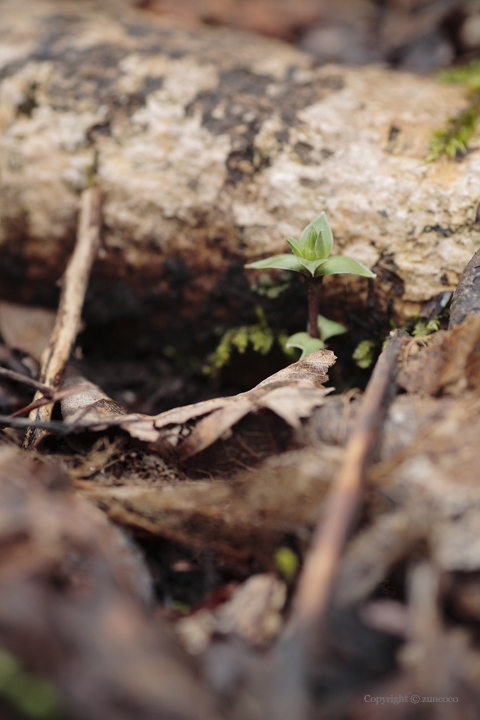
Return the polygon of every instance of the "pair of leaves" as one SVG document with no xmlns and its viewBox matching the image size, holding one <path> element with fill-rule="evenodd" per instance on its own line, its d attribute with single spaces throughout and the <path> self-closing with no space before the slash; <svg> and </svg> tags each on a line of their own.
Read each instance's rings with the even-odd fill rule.
<svg viewBox="0 0 480 720">
<path fill-rule="evenodd" d="M 299 272 L 309 277 L 320 277 L 325 275 L 343 273 L 351 273 L 371 278 L 376 276 L 369 269 L 354 259 L 344 256 L 336 256 L 328 257 L 333 244 L 333 236 L 324 211 L 308 225 L 303 231 L 299 242 L 291 237 L 285 238 L 294 255 L 286 253 L 274 256 L 249 264 L 245 267 L 256 269 L 281 269 Z"/>
<path fill-rule="evenodd" d="M 317 322 L 320 338 L 313 338 L 306 332 L 298 332 L 288 338 L 286 345 L 287 348 L 295 347 L 302 350 L 301 360 L 316 350 L 321 349 L 325 347 L 325 342 L 328 338 L 345 333 L 346 329 L 344 326 L 321 315 L 318 315 Z"/>
<path fill-rule="evenodd" d="M 285 239 L 295 256 L 310 261 L 326 260 L 331 250 L 333 243 L 333 236 L 324 212 L 323 212 L 304 229 L 299 242 L 291 237 Z"/>
</svg>

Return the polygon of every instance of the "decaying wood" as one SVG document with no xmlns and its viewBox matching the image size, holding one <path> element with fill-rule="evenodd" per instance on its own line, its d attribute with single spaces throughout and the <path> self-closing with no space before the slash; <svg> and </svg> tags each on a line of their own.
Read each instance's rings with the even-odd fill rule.
<svg viewBox="0 0 480 720">
<path fill-rule="evenodd" d="M 341 461 L 341 452 L 335 448 L 291 450 L 277 456 L 268 457 L 276 448 L 260 449 L 256 457 L 238 458 L 238 449 L 233 459 L 236 474 L 225 477 L 219 459 L 221 447 L 210 465 L 210 474 L 214 479 L 189 479 L 187 474 L 157 459 L 155 465 L 151 456 L 139 454 L 138 448 L 129 452 L 107 453 L 102 463 L 102 453 L 92 451 L 74 471 L 77 478 L 73 481 L 80 493 L 99 507 L 116 523 L 139 533 L 168 538 L 189 547 L 206 548 L 243 562 L 250 557 L 256 558 L 267 568 L 272 567 L 272 554 L 289 533 L 303 545 L 307 542 L 315 519 L 313 510 L 324 500 Z M 108 465 L 114 462 L 116 467 L 124 467 L 119 479 L 112 475 Z M 233 436 L 242 438 L 242 431 L 236 428 Z M 246 461 L 255 466 L 246 470 Z M 268 431 L 269 425 L 263 422 L 264 429 Z M 132 458 L 132 452 L 136 453 L 137 459 Z"/>
<path fill-rule="evenodd" d="M 101 212 L 102 192 L 97 188 L 91 188 L 83 191 L 76 246 L 64 275 L 61 297 L 55 324 L 50 341 L 41 357 L 40 382 L 53 390 L 57 390 L 61 381 L 63 373 L 73 348 L 79 330 L 82 310 L 87 286 L 90 276 L 90 271 L 98 249 L 101 220 Z M 25 449 L 31 449 L 36 446 L 45 433 L 38 428 L 27 430 L 24 442 Z M 46 422 L 50 420 L 53 407 L 52 403 L 31 410 L 31 419 Z M 34 400 L 40 399 L 38 392 Z"/>
<path fill-rule="evenodd" d="M 380 68 L 313 67 L 312 58 L 283 43 L 228 29 L 201 27 L 187 31 L 151 14 L 112 3 L 39 0 L 4 0 L 0 6 L 3 48 L 1 72 L 0 237 L 4 262 L 2 293 L 26 302 L 33 299 L 33 285 L 53 304 L 52 285 L 62 271 L 72 242 L 80 194 L 93 176 L 105 192 L 105 253 L 95 269 L 96 282 L 86 315 L 92 320 L 109 320 L 121 314 L 141 320 L 146 312 L 154 321 L 161 344 L 172 329 L 211 331 L 215 323 L 234 323 L 252 313 L 251 301 L 242 302 L 248 287 L 241 273 L 241 263 L 284 250 L 283 237 L 295 235 L 322 209 L 331 222 L 338 249 L 374 268 L 378 275 L 375 290 L 380 308 L 393 298 L 395 313 L 402 318 L 441 290 L 453 289 L 477 242 L 476 208 L 480 194 L 479 154 L 472 151 L 459 163 L 447 159 L 425 164 L 431 133 L 466 104 L 462 87 L 441 85 L 432 77 L 417 77 Z M 359 302 L 366 295 L 367 281 L 348 276 L 348 282 L 326 278 L 325 295 L 355 294 Z"/>
</svg>

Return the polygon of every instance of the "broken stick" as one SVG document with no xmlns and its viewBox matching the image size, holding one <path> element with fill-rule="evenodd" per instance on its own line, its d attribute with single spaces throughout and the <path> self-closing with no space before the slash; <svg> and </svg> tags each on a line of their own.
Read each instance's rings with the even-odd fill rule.
<svg viewBox="0 0 480 720">
<path fill-rule="evenodd" d="M 98 249 L 101 223 L 102 192 L 97 188 L 88 188 L 82 195 L 76 245 L 65 272 L 59 306 L 53 331 L 49 343 L 41 356 L 40 382 L 54 391 L 58 389 L 67 362 L 70 356 L 79 329 L 83 304 L 92 265 Z M 24 449 L 34 449 L 47 431 L 37 428 L 29 428 L 26 433 L 23 445 Z M 31 420 L 46 422 L 50 420 L 53 407 L 52 403 L 33 410 L 29 416 Z M 34 401 L 41 396 L 37 392 Z"/>
<path fill-rule="evenodd" d="M 308 693 L 306 686 L 308 646 L 311 632 L 325 620 L 342 551 L 361 501 L 361 492 L 365 475 L 378 435 L 380 424 L 395 389 L 395 379 L 398 371 L 400 350 L 408 342 L 409 336 L 393 331 L 385 349 L 379 359 L 367 387 L 354 431 L 348 443 L 342 467 L 333 484 L 327 503 L 327 511 L 319 521 L 299 579 L 291 616 L 276 648 L 272 683 L 266 720 L 304 720 L 310 716 Z"/>
<path fill-rule="evenodd" d="M 354 517 L 360 503 L 361 491 L 366 469 L 374 447 L 381 421 L 387 408 L 389 391 L 394 389 L 400 351 L 409 338 L 406 334 L 399 335 L 397 331 L 393 331 L 385 349 L 378 361 L 366 390 L 356 427 L 347 446 L 344 462 L 331 490 L 330 498 L 327 502 L 328 512 L 317 528 L 299 580 L 290 627 L 306 628 L 313 622 L 318 622 L 326 612 L 331 594 L 338 564 Z"/>
</svg>

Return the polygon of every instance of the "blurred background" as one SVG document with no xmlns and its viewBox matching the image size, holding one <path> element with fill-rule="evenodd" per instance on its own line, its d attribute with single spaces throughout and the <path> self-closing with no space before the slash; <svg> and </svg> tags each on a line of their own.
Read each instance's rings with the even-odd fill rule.
<svg viewBox="0 0 480 720">
<path fill-rule="evenodd" d="M 204 23 L 242 28 L 288 41 L 316 56 L 319 63 L 336 62 L 356 65 L 380 63 L 399 69 L 425 73 L 456 63 L 467 62 L 480 56 L 480 0 L 334 0 L 224 0 L 136 0 L 135 5 L 162 15 L 180 17 L 187 23 Z"/>
</svg>

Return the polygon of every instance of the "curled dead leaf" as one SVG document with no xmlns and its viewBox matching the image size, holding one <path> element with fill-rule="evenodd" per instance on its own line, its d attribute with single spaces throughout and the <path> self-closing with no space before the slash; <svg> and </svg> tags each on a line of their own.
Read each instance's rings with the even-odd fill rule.
<svg viewBox="0 0 480 720">
<path fill-rule="evenodd" d="M 326 397 L 333 389 L 324 387 L 323 383 L 328 380 L 327 370 L 334 364 L 336 358 L 332 351 L 322 349 L 313 353 L 306 358 L 285 368 L 263 381 L 250 391 L 231 397 L 217 398 L 167 411 L 156 416 L 150 416 L 138 413 L 127 414 L 123 406 L 109 398 L 101 389 L 73 372 L 69 373 L 61 387 L 82 384 L 82 391 L 64 399 L 61 404 L 64 420 L 74 429 L 103 430 L 112 426 L 118 426 L 142 441 L 174 446 L 189 432 L 178 447 L 184 458 L 193 456 L 211 445 L 250 412 L 269 410 L 276 414 L 293 427 L 298 427 L 302 418 L 309 417 L 314 408 L 323 405 Z M 202 417 L 190 433 L 187 425 Z"/>
</svg>

